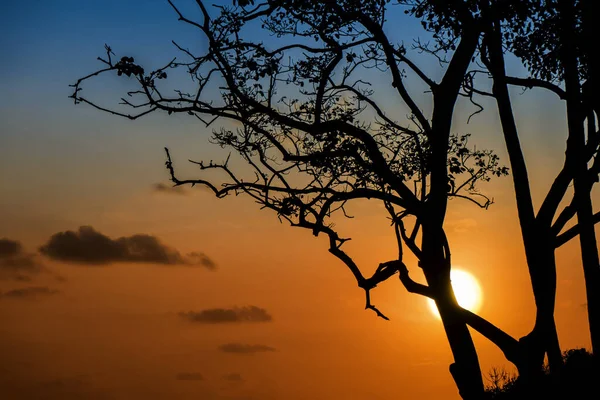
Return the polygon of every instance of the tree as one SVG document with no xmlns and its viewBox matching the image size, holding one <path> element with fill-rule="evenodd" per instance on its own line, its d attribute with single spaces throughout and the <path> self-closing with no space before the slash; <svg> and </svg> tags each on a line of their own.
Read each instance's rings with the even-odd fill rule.
<svg viewBox="0 0 600 400">
<path fill-rule="evenodd" d="M 591 191 L 600 171 L 600 162 L 597 157 L 600 134 L 595 124 L 593 101 L 586 100 L 583 89 L 591 85 L 592 70 L 589 66 L 596 53 L 587 46 L 582 27 L 582 2 L 562 1 L 518 2 L 528 10 L 517 17 L 518 21 L 497 18 L 486 34 L 484 61 L 494 81 L 492 95 L 496 97 L 512 168 L 517 203 L 529 268 L 538 312 L 534 329 L 526 338 L 532 343 L 545 344 L 552 370 L 560 370 L 562 359 L 553 317 L 556 282 L 556 265 L 553 251 L 579 234 L 588 301 L 588 312 L 593 349 L 600 346 L 600 271 L 594 226 L 599 220 L 592 208 Z M 528 175 L 508 92 L 508 85 L 547 89 L 565 101 L 568 126 L 565 161 L 562 169 L 556 177 L 537 214 L 534 210 L 529 187 Z M 523 78 L 505 76 L 503 46 L 507 47 L 525 63 L 531 73 L 531 77 Z M 543 361 L 544 349 L 534 345 L 530 354 L 538 365 Z M 571 182 L 574 188 L 570 204 L 558 211 Z M 563 229 L 576 214 L 578 223 L 569 229 Z"/>
<path fill-rule="evenodd" d="M 586 55 L 580 47 L 583 41 L 578 15 L 577 2 L 572 0 L 566 1 L 558 1 L 558 16 L 560 23 L 559 60 L 565 88 L 568 122 L 569 140 L 573 142 L 571 146 L 576 161 L 573 167 L 573 176 L 574 194 L 573 203 L 577 217 L 579 229 L 579 238 L 585 279 L 588 304 L 588 312 L 592 344 L 592 348 L 600 349 L 600 263 L 594 226 L 593 206 L 591 196 L 591 190 L 594 182 L 598 180 L 599 165 L 594 166 L 588 171 L 589 151 L 586 147 L 586 136 L 591 147 L 594 141 L 594 155 L 596 152 L 598 139 L 593 136 L 598 136 L 595 127 L 595 118 L 593 109 L 589 111 L 589 106 L 583 104 L 582 81 L 587 75 Z M 588 131 L 586 135 L 585 121 L 587 115 L 588 121 Z"/>
<path fill-rule="evenodd" d="M 585 101 L 582 86 L 590 87 L 593 82 L 592 65 L 597 53 L 583 40 L 582 32 L 587 32 L 587 40 L 591 39 L 589 21 L 586 29 L 582 28 L 582 2 L 566 1 L 500 1 L 476 0 L 464 2 L 462 9 L 449 7 L 442 1 L 406 0 L 423 18 L 425 27 L 435 35 L 437 47 L 432 50 L 442 49 L 457 40 L 461 21 L 474 15 L 483 15 L 482 21 L 486 24 L 478 52 L 479 59 L 486 70 L 476 69 L 468 72 L 465 82 L 465 96 L 481 95 L 492 97 L 496 100 L 511 166 L 518 212 L 528 267 L 537 309 L 535 323 L 531 332 L 519 341 L 519 371 L 524 379 L 540 376 L 545 353 L 549 358 L 551 371 L 560 372 L 562 357 L 554 320 L 556 288 L 556 272 L 555 249 L 579 235 L 586 281 L 592 338 L 598 333 L 597 301 L 600 285 L 597 248 L 594 230 L 598 217 L 592 210 L 590 193 L 593 183 L 597 181 L 599 162 L 597 157 L 599 134 L 596 129 L 593 105 L 596 97 L 591 96 Z M 527 170 L 508 90 L 511 85 L 550 90 L 565 100 L 568 119 L 568 136 L 565 162 L 538 211 L 534 209 Z M 507 76 L 504 59 L 507 50 L 517 55 L 529 69 L 532 76 L 525 78 Z M 492 91 L 488 92 L 477 87 L 477 76 L 482 72 L 493 79 Z M 572 181 L 574 192 L 571 204 L 558 211 Z M 569 229 L 563 229 L 576 214 L 579 223 Z M 584 120 L 587 115 L 587 132 L 584 132 Z M 580 79 L 588 79 L 583 86 Z M 593 159 L 593 165 L 588 168 L 588 163 Z"/>
<path fill-rule="evenodd" d="M 521 339 L 528 364 L 527 368 L 532 374 L 540 370 L 546 352 L 553 369 L 562 361 L 560 348 L 554 320 L 554 314 L 556 290 L 556 269 L 553 242 L 551 235 L 551 226 L 554 215 L 570 180 L 565 172 L 560 175 L 561 179 L 556 181 L 537 214 L 534 210 L 527 169 L 519 138 L 510 98 L 504 62 L 504 55 L 502 39 L 501 22 L 497 19 L 486 34 L 486 41 L 482 57 L 494 81 L 492 94 L 496 99 L 503 131 L 511 165 L 519 218 L 529 272 L 536 305 L 536 315 L 535 324 L 531 332 Z"/>
<path fill-rule="evenodd" d="M 592 17 L 596 8 L 591 0 L 581 0 L 579 4 L 581 8 L 581 47 L 586 59 L 586 80 L 581 88 L 582 106 L 585 111 L 588 142 L 591 133 L 598 132 L 598 121 L 600 121 L 600 99 L 598 95 L 600 91 L 600 62 L 597 49 L 594 45 L 595 40 L 600 34 L 600 30 L 597 23 Z M 596 355 L 600 353 L 600 315 L 600 266 L 597 261 L 598 256 L 595 238 L 587 242 L 590 256 L 584 261 L 584 271 L 586 283 L 586 292 L 588 303 L 588 313 L 592 342 L 592 347 Z M 590 219 L 589 208 L 587 218 L 596 222 L 598 218 L 598 212 Z M 591 170 L 590 175 L 596 172 Z M 596 174 L 593 181 L 597 180 Z M 582 254 L 584 244 L 582 242 Z M 586 260 L 589 261 L 586 266 Z"/>
<path fill-rule="evenodd" d="M 242 126 L 235 129 L 222 128 L 213 130 L 213 141 L 245 160 L 251 173 L 249 177 L 231 167 L 228 159 L 223 162 L 194 162 L 204 174 L 221 170 L 228 180 L 217 184 L 210 176 L 197 179 L 179 179 L 168 149 L 166 166 L 175 185 L 204 185 L 218 197 L 243 193 L 291 225 L 328 238 L 329 251 L 347 266 L 366 295 L 366 307 L 386 318 L 370 301 L 370 290 L 396 273 L 408 291 L 435 299 L 455 362 L 449 368 L 463 399 L 479 399 L 483 394 L 483 384 L 477 355 L 467 323 L 498 345 L 513 363 L 521 365 L 517 341 L 487 321 L 459 306 L 450 285 L 451 251 L 443 226 L 448 199 L 457 196 L 486 209 L 492 201 L 477 189 L 477 183 L 508 172 L 492 151 L 469 148 L 467 136 L 451 132 L 454 109 L 485 26 L 480 16 L 464 8 L 461 0 L 445 6 L 462 16 L 454 27 L 455 38 L 440 50 L 449 58 L 441 81 L 435 82 L 409 58 L 407 48 L 394 42 L 385 34 L 384 25 L 391 6 L 387 0 L 300 1 L 296 0 L 240 1 L 210 9 L 198 0 L 200 22 L 185 16 L 169 1 L 180 20 L 198 29 L 208 41 L 206 52 L 199 55 L 177 43 L 173 43 L 187 58 L 186 62 L 175 59 L 149 72 L 128 55 L 117 59 L 108 45 L 102 68 L 75 82 L 73 100 L 128 119 L 137 119 L 153 112 L 184 113 L 195 117 L 207 127 L 219 119 L 237 122 Z M 367 278 L 342 246 L 348 239 L 338 232 L 332 222 L 338 215 L 346 215 L 346 203 L 365 198 L 382 202 L 388 212 L 398 245 L 398 259 L 381 263 L 374 274 Z M 108 72 L 131 79 L 138 86 L 121 99 L 123 108 L 102 106 L 82 95 L 83 83 Z M 388 110 L 383 99 L 367 79 L 374 76 L 387 79 L 394 95 L 410 113 L 405 120 L 397 120 L 398 110 Z M 190 75 L 194 92 L 176 89 L 173 96 L 164 94 L 168 76 L 181 69 Z M 409 73 L 431 92 L 431 113 L 410 94 L 405 82 Z M 428 284 L 414 282 L 402 257 L 405 246 L 415 255 Z M 267 44 L 252 39 L 246 32 L 261 29 L 275 37 Z"/>
<path fill-rule="evenodd" d="M 406 0 L 418 17 L 422 18 L 425 28 L 433 34 L 435 39 L 435 45 L 426 49 L 434 54 L 451 45 L 459 38 L 461 24 L 466 20 L 481 15 L 483 35 L 478 46 L 477 58 L 486 69 L 482 71 L 481 67 L 467 72 L 464 82 L 464 95 L 473 100 L 474 95 L 490 96 L 496 99 L 511 165 L 519 218 L 532 287 L 536 303 L 536 321 L 531 333 L 520 339 L 515 363 L 523 379 L 530 380 L 541 373 L 545 353 L 548 353 L 551 364 L 562 361 L 553 315 L 556 289 L 556 270 L 554 258 L 554 242 L 551 238 L 550 227 L 553 216 L 550 211 L 544 211 L 545 215 L 551 214 L 549 221 L 536 218 L 530 190 L 527 170 L 519 141 L 519 137 L 514 118 L 508 90 L 509 81 L 521 84 L 531 82 L 506 76 L 504 64 L 505 49 L 502 29 L 531 18 L 534 12 L 532 6 L 526 2 L 475 0 L 454 4 L 450 7 L 443 1 Z M 491 93 L 477 87 L 477 76 L 481 73 L 489 74 L 494 83 Z M 551 207 L 557 207 L 565 192 L 550 196 Z M 561 183 L 570 183 L 567 173 L 563 173 Z M 531 57 L 533 61 L 538 61 L 537 57 Z"/>
</svg>

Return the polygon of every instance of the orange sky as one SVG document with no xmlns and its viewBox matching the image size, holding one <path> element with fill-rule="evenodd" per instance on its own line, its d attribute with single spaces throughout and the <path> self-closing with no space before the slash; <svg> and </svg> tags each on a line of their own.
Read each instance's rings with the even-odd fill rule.
<svg viewBox="0 0 600 400">
<path fill-rule="evenodd" d="M 17 44 L 1 43 L 13 55 L 0 82 L 11 98 L 0 102 L 0 237 L 22 242 L 23 255 L 39 267 L 24 281 L 0 274 L 0 394 L 2 399 L 290 399 L 459 399 L 448 369 L 452 358 L 440 322 L 430 312 L 425 299 L 407 293 L 395 278 L 373 290 L 373 301 L 391 320 L 387 322 L 364 310 L 364 295 L 345 266 L 327 252 L 326 240 L 279 223 L 276 217 L 242 196 L 218 200 L 205 190 L 195 188 L 181 193 L 155 190 L 156 183 L 168 184 L 162 147 L 169 146 L 182 175 L 192 176 L 194 170 L 182 164 L 185 159 L 218 158 L 223 154 L 205 144 L 209 133 L 190 119 L 155 116 L 139 122 L 124 121 L 66 101 L 68 82 L 89 71 L 111 21 L 105 14 L 73 23 L 87 35 L 76 41 L 69 32 L 47 36 L 24 33 L 46 14 L 35 11 L 23 26 L 9 25 Z M 446 223 L 454 264 L 476 276 L 485 295 L 480 313 L 517 338 L 529 332 L 534 318 L 533 301 L 520 238 L 510 176 L 483 187 L 496 201 L 486 212 L 459 200 L 451 200 Z M 58 261 L 37 252 L 56 232 L 74 231 L 86 225 L 113 239 L 147 233 L 182 254 L 202 252 L 217 264 L 216 271 L 201 265 L 165 265 L 135 262 L 112 262 L 98 266 Z M 562 162 L 565 126 L 561 105 L 550 97 L 518 93 L 515 101 L 534 192 L 539 201 Z M 557 251 L 559 282 L 556 317 L 562 348 L 589 347 L 584 289 L 576 240 Z M 349 207 L 356 219 L 337 221 L 341 232 L 354 239 L 345 246 L 365 272 L 396 256 L 395 238 L 379 204 L 365 201 Z M 473 142 L 492 148 L 507 162 L 493 106 L 466 126 L 467 105 L 460 105 L 455 130 L 473 133 Z M 188 319 L 181 312 L 247 307 L 257 306 L 273 318 L 267 321 L 205 323 Z M 509 367 L 502 354 L 483 338 L 474 334 L 484 373 L 494 366 Z M 8 24 L 25 10 L 15 6 L 1 13 Z M 58 19 L 43 32 L 61 32 Z M 413 258 L 408 259 L 413 277 L 420 277 Z M 66 19 L 74 8 L 54 10 Z M 85 56 L 91 64 L 68 64 Z M 31 67 L 47 61 L 46 72 Z M 53 50 L 59 54 L 45 60 L 42 55 Z M 78 56 L 63 49 L 70 46 Z"/>
</svg>

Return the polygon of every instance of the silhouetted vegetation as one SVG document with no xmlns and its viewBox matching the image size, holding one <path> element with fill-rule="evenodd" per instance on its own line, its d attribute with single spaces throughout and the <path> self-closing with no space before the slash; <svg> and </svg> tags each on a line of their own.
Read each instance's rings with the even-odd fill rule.
<svg viewBox="0 0 600 400">
<path fill-rule="evenodd" d="M 519 379 L 497 374 L 494 388 L 487 391 L 499 396 L 521 386 L 536 391 L 559 376 L 572 380 L 566 369 L 585 364 L 580 353 L 568 353 L 566 359 L 578 363 L 564 367 L 554 320 L 556 288 L 555 248 L 580 235 L 588 288 L 600 285 L 598 260 L 593 229 L 596 217 L 591 210 L 590 192 L 600 170 L 597 154 L 600 138 L 594 117 L 598 111 L 582 99 L 583 81 L 593 76 L 588 46 L 569 46 L 587 31 L 574 16 L 585 1 L 401 0 L 342 0 L 338 1 L 294 0 L 233 1 L 212 8 L 198 0 L 198 18 L 184 14 L 169 0 L 177 18 L 196 29 L 208 43 L 201 52 L 173 43 L 184 59 L 175 58 L 157 67 L 141 66 L 131 55 L 117 56 L 108 45 L 100 69 L 81 78 L 74 85 L 73 100 L 131 120 L 156 112 L 189 115 L 207 128 L 219 121 L 235 122 L 214 128 L 211 140 L 245 163 L 247 169 L 235 170 L 229 158 L 221 161 L 192 161 L 202 174 L 200 178 L 180 179 L 168 148 L 166 166 L 174 186 L 205 186 L 219 198 L 242 193 L 292 226 L 326 238 L 329 252 L 346 265 L 365 294 L 365 307 L 388 319 L 371 301 L 371 289 L 396 274 L 408 292 L 435 299 L 454 359 L 449 369 L 463 399 L 481 399 L 485 393 L 477 354 L 467 324 L 496 344 L 519 371 Z M 449 199 L 460 198 L 487 209 L 493 200 L 479 190 L 479 182 L 509 174 L 493 151 L 477 149 L 452 127 L 457 102 L 465 98 L 482 111 L 475 98 L 486 95 L 496 100 L 512 169 L 520 223 L 537 312 L 531 332 L 519 340 L 458 305 L 450 283 L 451 249 L 443 226 Z M 527 171 L 508 89 L 513 85 L 548 90 L 567 102 L 569 139 L 564 164 L 538 211 L 534 209 Z M 339 232 L 334 219 L 348 217 L 347 204 L 360 199 L 370 199 L 384 206 L 398 246 L 397 259 L 381 262 L 372 276 L 367 277 L 343 246 L 350 238 Z M 121 98 L 120 106 L 104 106 L 82 94 L 85 82 L 109 73 L 131 81 L 136 87 Z M 432 40 L 409 47 L 387 35 L 390 15 L 400 20 L 397 8 L 420 21 Z M 507 50 L 518 56 L 532 73 L 528 78 L 506 76 L 505 60 Z M 413 281 L 403 257 L 406 250 L 414 254 L 425 276 L 426 285 Z M 437 82 L 414 59 L 432 57 L 440 66 Z M 169 87 L 172 75 L 181 71 L 189 77 L 189 88 Z M 411 94 L 407 81 L 415 82 L 427 92 L 426 100 Z M 576 193 L 568 207 L 560 208 L 573 181 Z M 491 92 L 481 87 L 481 75 L 493 82 Z M 548 356 L 551 374 L 542 372 L 544 355 Z M 270 36 L 266 42 L 256 36 L 257 30 Z M 557 52 L 547 52 L 549 36 Z M 564 229 L 576 215 L 578 224 Z M 593 291 L 588 289 L 588 297 L 594 303 Z"/>
<path fill-rule="evenodd" d="M 598 252 L 594 226 L 599 216 L 593 213 L 591 194 L 592 187 L 598 180 L 600 166 L 597 155 L 600 135 L 595 122 L 598 114 L 597 100 L 591 100 L 589 94 L 597 69 L 595 61 L 597 51 L 590 46 L 592 23 L 585 10 L 590 5 L 588 0 L 528 1 L 527 12 L 518 18 L 523 22 L 503 26 L 498 20 L 494 28 L 496 35 L 490 35 L 489 55 L 486 64 L 494 78 L 494 94 L 497 98 L 508 150 L 510 155 L 523 235 L 534 292 L 540 310 L 536 324 L 540 332 L 531 331 L 529 341 L 545 343 L 552 369 L 560 369 L 558 336 L 552 318 L 556 285 L 554 250 L 578 235 L 581 249 L 588 301 L 588 311 L 593 348 L 600 345 L 600 275 Z M 505 75 L 502 58 L 504 45 L 521 59 L 532 75 L 528 79 L 532 87 L 538 87 L 557 95 L 564 101 L 567 121 L 567 137 L 564 163 L 535 216 L 529 194 L 527 172 L 517 136 L 517 130 L 506 85 L 518 83 Z M 567 188 L 572 184 L 574 189 L 569 204 L 560 210 L 559 203 L 567 199 Z M 568 230 L 564 227 L 577 215 L 577 224 Z M 538 364 L 543 352 L 537 353 Z M 522 80 L 520 85 L 527 86 Z"/>
<path fill-rule="evenodd" d="M 516 400 L 552 398 L 571 399 L 575 400 L 596 398 L 598 390 L 596 378 L 600 372 L 600 365 L 594 355 L 583 348 L 568 350 L 562 354 L 563 367 L 559 376 L 551 374 L 549 367 L 545 365 L 535 385 L 527 383 L 517 376 L 502 369 L 493 369 L 488 376 L 489 384 L 485 387 L 488 400 Z"/>
<path fill-rule="evenodd" d="M 592 345 L 600 340 L 600 270 L 594 226 L 600 216 L 592 211 L 591 189 L 598 180 L 600 162 L 597 156 L 600 137 L 596 122 L 599 110 L 597 96 L 590 96 L 597 72 L 597 51 L 588 43 L 597 31 L 585 9 L 591 7 L 588 1 L 564 0 L 542 1 L 462 1 L 461 12 L 451 12 L 438 1 L 409 1 L 420 14 L 426 28 L 435 34 L 438 49 L 458 39 L 456 28 L 460 21 L 480 13 L 487 15 L 479 49 L 479 59 L 483 68 L 475 68 L 468 72 L 465 84 L 467 95 L 474 97 L 491 97 L 496 100 L 510 162 L 519 218 L 527 262 L 537 309 L 535 324 L 530 332 L 519 340 L 518 356 L 513 360 L 520 373 L 535 378 L 547 354 L 550 370 L 560 374 L 562 360 L 558 336 L 554 320 L 556 289 L 556 269 L 555 250 L 578 235 L 580 243 L 589 307 L 589 316 Z M 536 211 L 533 203 L 528 172 L 509 90 L 512 85 L 547 91 L 564 101 L 568 128 L 565 155 L 562 167 Z M 505 61 L 507 53 L 516 55 L 531 74 L 527 77 L 507 76 Z M 490 92 L 477 77 L 482 74 L 493 80 Z M 576 215 L 577 223 L 573 226 L 566 228 Z M 572 193 L 567 193 L 571 184 L 574 189 Z"/>
</svg>

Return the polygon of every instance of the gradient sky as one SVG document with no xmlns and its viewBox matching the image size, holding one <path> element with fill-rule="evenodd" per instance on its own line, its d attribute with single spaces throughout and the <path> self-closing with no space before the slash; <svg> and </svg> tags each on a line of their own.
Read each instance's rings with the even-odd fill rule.
<svg viewBox="0 0 600 400">
<path fill-rule="evenodd" d="M 186 116 L 154 115 L 132 123 L 71 102 L 69 84 L 98 67 L 95 57 L 102 55 L 104 43 L 156 66 L 176 54 L 170 39 L 202 47 L 200 37 L 179 22 L 165 0 L 24 1 L 0 4 L 0 93 L 0 236 L 23 244 L 18 257 L 27 268 L 17 274 L 6 266 L 0 277 L 0 396 L 4 399 L 316 399 L 459 399 L 447 368 L 452 359 L 440 321 L 433 317 L 424 299 L 407 293 L 395 278 L 373 290 L 373 302 L 392 319 L 387 322 L 364 310 L 364 295 L 343 265 L 327 252 L 326 240 L 279 223 L 276 217 L 242 196 L 218 200 L 204 189 L 173 191 L 157 185 L 169 185 L 162 147 L 169 146 L 176 160 L 219 158 L 223 154 L 208 144 L 209 131 Z M 534 318 L 533 300 L 524 259 L 510 178 L 501 178 L 483 187 L 496 201 L 487 212 L 458 200 L 451 201 L 446 224 L 455 265 L 475 275 L 485 295 L 480 313 L 517 338 L 529 332 Z M 565 126 L 563 105 L 548 95 L 514 90 L 514 99 L 536 200 L 542 197 L 562 163 Z M 582 275 L 577 244 L 572 242 L 557 251 L 559 282 L 556 317 L 562 348 L 589 347 Z M 378 203 L 365 201 L 350 207 L 356 219 L 339 221 L 338 228 L 354 239 L 345 246 L 366 272 L 395 257 L 395 238 Z M 487 111 L 465 124 L 472 109 L 465 103 L 457 106 L 456 131 L 473 133 L 474 144 L 495 149 L 507 161 L 494 106 L 488 103 Z M 119 255 L 66 260 L 65 237 L 53 234 L 78 230 L 81 225 L 90 242 L 89 254 L 101 234 L 110 238 Z M 484 373 L 494 367 L 510 367 L 498 350 L 474 333 Z M 93 87 L 98 99 L 110 99 L 120 81 L 108 79 Z M 141 262 L 126 250 L 136 242 L 158 251 Z M 394 24 L 393 36 L 404 37 L 417 33 L 413 25 Z M 424 66 L 435 70 L 435 62 L 425 59 Z M 182 174 L 194 172 L 180 162 Z M 521 68 L 513 63 L 509 68 L 517 74 Z M 195 10 L 182 0 L 182 10 Z M 414 259 L 408 261 L 418 279 Z"/>
</svg>

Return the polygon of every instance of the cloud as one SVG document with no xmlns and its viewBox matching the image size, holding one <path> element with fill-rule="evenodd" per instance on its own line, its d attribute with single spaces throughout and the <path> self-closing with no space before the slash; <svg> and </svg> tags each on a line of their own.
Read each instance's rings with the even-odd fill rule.
<svg viewBox="0 0 600 400">
<path fill-rule="evenodd" d="M 95 387 L 87 376 L 83 375 L 76 377 L 68 377 L 42 381 L 36 381 L 30 377 L 19 377 L 17 380 L 13 379 L 0 381 L 0 392 L 8 399 L 73 400 L 77 399 L 96 400 L 113 400 L 117 397 L 103 389 L 99 389 Z"/>
<path fill-rule="evenodd" d="M 187 258 L 188 262 L 194 265 L 201 265 L 205 267 L 210 270 L 216 270 L 217 266 L 215 262 L 210 258 L 206 254 L 197 252 L 191 252 L 187 254 Z"/>
<path fill-rule="evenodd" d="M 411 364 L 411 366 L 418 367 L 429 367 L 437 365 L 441 365 L 442 363 L 436 360 L 430 359 L 431 358 L 428 358 L 417 361 Z"/>
<path fill-rule="evenodd" d="M 224 380 L 232 382 L 240 382 L 244 381 L 244 380 L 241 375 L 242 374 L 236 373 L 228 373 L 230 374 L 223 375 L 222 378 Z"/>
<path fill-rule="evenodd" d="M 190 194 L 189 190 L 182 186 L 172 186 L 162 183 L 157 183 L 151 186 L 154 192 L 170 194 L 181 195 L 187 196 L 186 195 Z"/>
<path fill-rule="evenodd" d="M 6 238 L 0 238 L 0 279 L 10 279 L 20 281 L 30 281 L 31 279 L 30 274 L 35 274 L 42 272 L 43 268 L 36 262 L 35 255 L 25 252 L 20 242 Z"/>
<path fill-rule="evenodd" d="M 253 345 L 249 344 L 233 343 L 223 344 L 223 345 L 219 346 L 219 350 L 223 352 L 229 353 L 242 354 L 252 354 L 260 352 L 273 352 L 277 350 L 272 347 L 264 345 L 256 344 Z"/>
<path fill-rule="evenodd" d="M 18 274 L 16 274 L 12 276 L 12 279 L 22 282 L 30 282 L 33 280 L 30 276 L 26 275 Z"/>
<path fill-rule="evenodd" d="M 478 225 L 477 221 L 472 218 L 460 218 L 462 219 L 453 220 L 449 221 L 448 226 L 452 227 L 454 232 L 459 233 L 463 233 L 470 232 L 476 229 Z"/>
<path fill-rule="evenodd" d="M 101 265 L 116 262 L 149 263 L 168 265 L 178 265 L 201 266 L 211 270 L 216 269 L 216 265 L 206 254 L 194 252 L 184 256 L 178 251 L 163 244 L 155 236 L 144 234 L 138 234 L 113 239 L 97 231 L 92 226 L 81 226 L 78 231 L 65 231 L 54 234 L 47 243 L 39 248 L 40 252 L 52 259 L 68 262 L 92 265 Z"/>
<path fill-rule="evenodd" d="M 36 298 L 41 296 L 45 296 L 52 295 L 59 293 L 59 291 L 45 286 L 33 286 L 23 288 L 10 290 L 1 294 L 0 293 L 0 297 L 25 299 L 26 298 Z"/>
<path fill-rule="evenodd" d="M 272 321 L 272 317 L 265 309 L 254 306 L 249 306 L 245 307 L 236 307 L 229 309 L 218 308 L 212 309 L 207 309 L 197 312 L 192 311 L 186 312 L 181 312 L 180 316 L 192 322 L 207 324 L 233 323 L 250 322 L 268 322 Z"/>
<path fill-rule="evenodd" d="M 6 257 L 13 256 L 19 254 L 22 250 L 21 244 L 17 241 L 11 240 L 3 237 L 0 241 L 0 257 Z"/>
<path fill-rule="evenodd" d="M 200 381 L 204 379 L 202 375 L 200 373 L 194 372 L 181 372 L 176 375 L 176 379 L 178 380 L 187 381 Z"/>
</svg>

